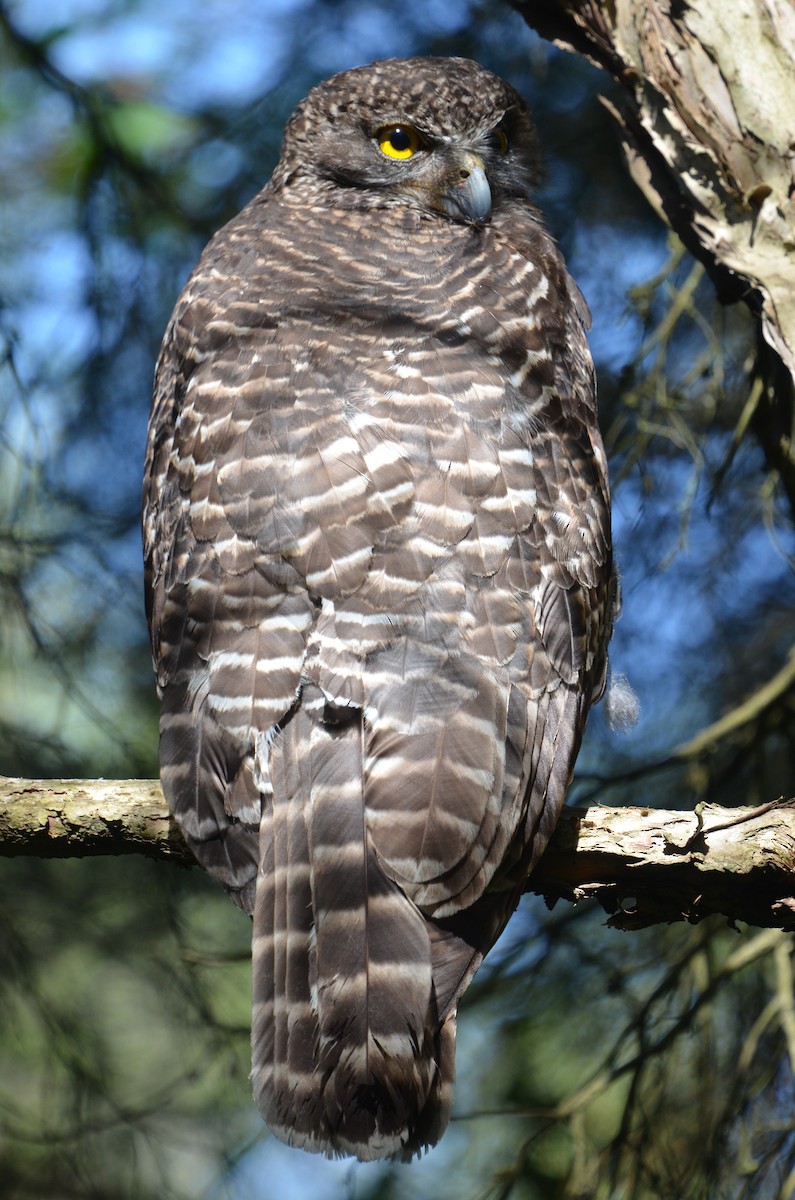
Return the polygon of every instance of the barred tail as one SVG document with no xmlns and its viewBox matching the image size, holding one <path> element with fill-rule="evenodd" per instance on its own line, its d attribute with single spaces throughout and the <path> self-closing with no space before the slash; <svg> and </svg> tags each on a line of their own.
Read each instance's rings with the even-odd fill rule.
<svg viewBox="0 0 795 1200">
<path fill-rule="evenodd" d="M 449 1119 L 454 1077 L 455 1011 L 439 1022 L 432 975 L 430 942 L 424 918 L 381 869 L 365 828 L 361 718 L 339 728 L 324 725 L 305 687 L 302 704 L 273 745 L 270 763 L 275 799 L 263 815 L 254 919 L 253 964 L 253 1088 L 260 1112 L 278 1138 L 316 1153 L 353 1155 L 363 1160 L 391 1157 L 408 1158 L 439 1139 Z"/>
</svg>

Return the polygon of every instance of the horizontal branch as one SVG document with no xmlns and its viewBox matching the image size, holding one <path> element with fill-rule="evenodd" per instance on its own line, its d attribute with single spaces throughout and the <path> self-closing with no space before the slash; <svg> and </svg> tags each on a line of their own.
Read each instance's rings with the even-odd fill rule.
<svg viewBox="0 0 795 1200">
<path fill-rule="evenodd" d="M 597 806 L 565 809 L 550 845 L 525 889 L 544 896 L 548 903 L 595 898 L 610 915 L 608 925 L 624 929 L 683 920 L 694 923 L 713 913 L 756 926 L 795 929 L 795 800 L 779 800 L 754 808 L 727 809 L 705 805 L 692 812 L 631 807 L 615 809 Z M 29 780 L 0 778 L 0 854 L 63 857 L 135 853 L 187 862 L 192 859 L 168 810 L 157 780 Z"/>
<path fill-rule="evenodd" d="M 597 806 L 566 809 L 547 850 L 530 879 L 527 890 L 545 896 L 547 900 L 596 898 L 610 915 L 608 925 L 625 930 L 682 920 L 695 923 L 714 913 L 755 926 L 795 929 L 795 800 L 780 800 L 752 808 L 723 808 L 716 805 L 699 805 L 694 812 L 637 807 L 611 808 Z"/>
<path fill-rule="evenodd" d="M 65 858 L 102 855 L 142 854 L 158 858 L 176 858 L 191 863 L 192 856 L 169 812 L 158 780 L 38 780 L 0 777 L 0 856 L 29 855 L 50 858 Z"/>
</svg>

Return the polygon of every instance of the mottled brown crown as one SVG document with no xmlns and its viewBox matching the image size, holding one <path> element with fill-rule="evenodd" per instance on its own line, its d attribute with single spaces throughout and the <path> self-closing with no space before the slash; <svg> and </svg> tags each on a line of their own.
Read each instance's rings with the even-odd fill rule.
<svg viewBox="0 0 795 1200">
<path fill-rule="evenodd" d="M 282 155 L 271 182 L 277 188 L 298 177 L 336 178 L 349 157 L 356 166 L 357 140 L 370 141 L 378 128 L 386 123 L 408 121 L 430 140 L 476 144 L 508 115 L 511 124 L 512 148 L 504 175 L 511 171 L 516 191 L 528 195 L 539 173 L 536 139 L 526 104 L 513 87 L 473 61 L 462 58 L 445 59 L 442 73 L 437 58 L 421 57 L 410 59 L 387 59 L 335 75 L 313 89 L 295 111 L 285 129 Z M 336 199 L 348 207 L 352 198 L 338 195 Z M 363 168 L 361 182 L 364 186 L 369 181 Z M 348 178 L 355 180 L 355 172 L 346 172 Z"/>
</svg>

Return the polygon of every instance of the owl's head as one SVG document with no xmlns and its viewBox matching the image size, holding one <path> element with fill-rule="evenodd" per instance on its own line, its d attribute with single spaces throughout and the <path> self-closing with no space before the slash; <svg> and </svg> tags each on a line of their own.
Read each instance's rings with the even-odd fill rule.
<svg viewBox="0 0 795 1200">
<path fill-rule="evenodd" d="M 410 207 L 465 223 L 482 224 L 489 220 L 493 206 L 508 197 L 528 199 L 538 174 L 535 136 L 524 101 L 511 86 L 469 59 L 424 57 L 404 60 L 383 60 L 333 76 L 312 90 L 286 126 L 282 156 L 273 177 L 273 186 L 305 202 L 354 208 Z"/>
</svg>

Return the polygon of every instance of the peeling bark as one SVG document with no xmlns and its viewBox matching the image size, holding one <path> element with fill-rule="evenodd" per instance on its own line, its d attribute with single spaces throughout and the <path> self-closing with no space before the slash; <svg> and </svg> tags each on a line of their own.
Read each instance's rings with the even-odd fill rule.
<svg viewBox="0 0 795 1200">
<path fill-rule="evenodd" d="M 558 45 L 581 54 L 610 73 L 622 88 L 623 104 L 615 112 L 633 176 L 653 206 L 707 266 L 727 299 L 743 298 L 762 314 L 765 337 L 795 374 L 795 11 L 790 0 L 624 0 L 612 4 L 566 0 L 516 0 L 515 5 L 529 25 Z"/>
<path fill-rule="evenodd" d="M 607 103 L 618 123 L 629 170 L 651 205 L 706 267 L 723 302 L 742 300 L 758 315 L 767 354 L 760 353 L 758 368 L 763 384 L 754 426 L 771 467 L 778 471 L 795 510 L 795 56 L 795 7 L 790 0 L 553 0 L 511 0 L 528 24 L 554 44 L 582 55 L 612 75 L 622 91 L 618 106 Z"/>
<path fill-rule="evenodd" d="M 540 894 L 549 902 L 595 898 L 609 914 L 608 926 L 625 929 L 684 920 L 694 923 L 713 913 L 758 926 L 795 930 L 795 800 L 781 800 L 755 808 L 726 809 L 705 805 L 693 813 L 637 807 L 614 809 L 599 806 L 565 809 L 549 847 L 525 890 Z M 29 780 L 0 778 L 0 854 L 58 857 L 138 853 L 190 863 L 191 857 L 168 811 L 157 781 Z"/>
</svg>

